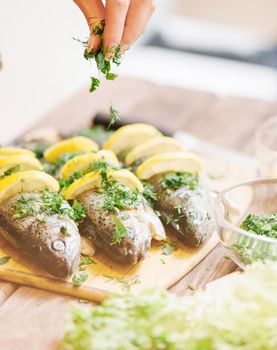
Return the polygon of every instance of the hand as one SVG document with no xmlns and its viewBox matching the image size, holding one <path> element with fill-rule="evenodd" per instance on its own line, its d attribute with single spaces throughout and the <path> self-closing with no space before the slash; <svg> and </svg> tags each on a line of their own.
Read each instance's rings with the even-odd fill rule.
<svg viewBox="0 0 277 350">
<path fill-rule="evenodd" d="M 101 21 L 105 19 L 105 26 L 103 36 L 103 43 L 106 54 L 106 60 L 111 58 L 116 47 L 120 46 L 120 55 L 131 46 L 145 30 L 148 23 L 155 9 L 154 4 L 152 0 L 106 0 L 106 6 L 104 6 L 102 0 L 74 0 L 85 16 L 89 26 L 90 34 L 87 50 L 90 52 L 98 49 L 101 42 L 100 37 L 94 33 L 94 28 L 97 26 L 101 27 Z"/>
</svg>

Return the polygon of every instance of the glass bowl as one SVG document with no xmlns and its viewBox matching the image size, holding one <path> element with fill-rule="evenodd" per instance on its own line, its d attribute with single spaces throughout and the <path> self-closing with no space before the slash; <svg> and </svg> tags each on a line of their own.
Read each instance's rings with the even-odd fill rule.
<svg viewBox="0 0 277 350">
<path fill-rule="evenodd" d="M 230 258 L 243 269 L 246 264 L 256 261 L 272 260 L 277 261 L 277 239 L 271 238 L 266 236 L 258 235 L 240 228 L 240 224 L 250 213 L 257 215 L 277 213 L 277 179 L 262 178 L 243 182 L 240 183 L 220 192 L 215 201 L 215 215 L 220 239 L 224 246 L 229 250 Z"/>
</svg>

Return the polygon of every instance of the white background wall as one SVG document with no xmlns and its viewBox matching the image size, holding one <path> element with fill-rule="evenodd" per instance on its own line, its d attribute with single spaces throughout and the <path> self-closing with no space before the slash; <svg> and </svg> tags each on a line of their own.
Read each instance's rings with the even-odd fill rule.
<svg viewBox="0 0 277 350">
<path fill-rule="evenodd" d="M 0 73 L 0 116 L 1 120 L 0 137 L 0 142 L 32 122 L 82 85 L 88 76 L 88 67 L 80 56 L 82 49 L 78 43 L 72 40 L 73 36 L 85 37 L 87 33 L 86 24 L 80 12 L 72 0 L 0 0 L 0 50 L 3 62 L 3 69 Z"/>
<path fill-rule="evenodd" d="M 79 43 L 73 41 L 72 37 L 86 38 L 87 32 L 87 26 L 81 13 L 72 0 L 0 0 L 0 51 L 3 62 L 3 69 L 0 73 L 0 143 L 6 142 L 68 97 L 83 85 L 88 84 L 92 69 L 82 57 L 82 49 Z M 120 68 L 120 74 L 146 79 L 162 84 L 174 85 L 212 91 L 219 94 L 225 95 L 229 94 L 263 98 L 271 100 L 277 97 L 277 73 L 269 69 L 198 56 L 154 49 L 132 48 Z M 175 0 L 157 0 L 158 9 L 152 21 L 152 27 L 159 26 L 168 30 L 176 38 L 183 36 L 181 27 L 171 26 L 171 22 L 177 24 L 175 20 L 167 22 L 168 7 L 174 4 Z M 183 31 L 189 32 L 189 28 L 184 27 Z"/>
</svg>

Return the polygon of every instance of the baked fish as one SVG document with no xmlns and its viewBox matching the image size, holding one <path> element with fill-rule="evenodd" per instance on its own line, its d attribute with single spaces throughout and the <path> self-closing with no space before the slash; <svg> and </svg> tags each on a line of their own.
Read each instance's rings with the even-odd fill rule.
<svg viewBox="0 0 277 350">
<path fill-rule="evenodd" d="M 63 214 L 56 213 L 52 214 L 43 213 L 41 209 L 44 204 L 40 193 L 21 193 L 7 200 L 0 205 L 0 234 L 13 245 L 28 255 L 48 272 L 57 277 L 68 277 L 76 270 L 79 264 L 80 254 L 80 236 L 75 222 L 65 213 L 65 209 L 72 209 L 66 201 L 63 202 Z"/>
<path fill-rule="evenodd" d="M 155 209 L 160 212 L 162 221 L 166 224 L 174 228 L 177 235 L 184 243 L 190 246 L 196 247 L 207 241 L 212 234 L 215 228 L 215 224 L 213 216 L 212 205 L 213 199 L 212 191 L 207 188 L 203 182 L 193 175 L 182 173 L 169 173 L 160 175 L 153 176 L 149 181 L 156 191 L 158 200 L 155 203 Z M 187 176 L 188 181 L 185 185 L 185 180 L 180 181 L 180 176 Z"/>
<path fill-rule="evenodd" d="M 115 259 L 120 262 L 130 264 L 136 264 L 141 259 L 145 257 L 150 246 L 152 237 L 156 239 L 161 239 L 165 238 L 165 232 L 162 224 L 154 212 L 142 197 L 139 200 L 139 204 L 134 208 L 122 209 L 111 212 L 107 210 L 103 210 L 104 202 L 104 197 L 100 192 L 86 191 L 77 198 L 86 211 L 86 217 L 80 227 L 80 233 L 89 238 L 93 243 Z"/>
</svg>

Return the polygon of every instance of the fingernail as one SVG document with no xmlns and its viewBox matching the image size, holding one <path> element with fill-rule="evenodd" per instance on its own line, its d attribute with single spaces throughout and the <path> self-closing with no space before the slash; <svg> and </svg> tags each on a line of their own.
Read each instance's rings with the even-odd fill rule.
<svg viewBox="0 0 277 350">
<path fill-rule="evenodd" d="M 119 46 L 121 47 L 120 48 L 119 55 L 123 55 L 125 52 L 125 51 L 129 50 L 130 46 L 131 45 L 123 44 Z"/>
<path fill-rule="evenodd" d="M 118 45 L 119 44 L 114 43 L 116 44 L 111 44 L 108 46 L 107 47 L 105 50 L 105 59 L 107 60 L 111 60 L 113 57 L 115 53 L 115 50 Z"/>
<path fill-rule="evenodd" d="M 87 50 L 90 54 L 91 51 L 93 51 L 95 42 L 95 38 L 94 36 L 90 36 L 89 41 L 88 39 Z"/>
</svg>

